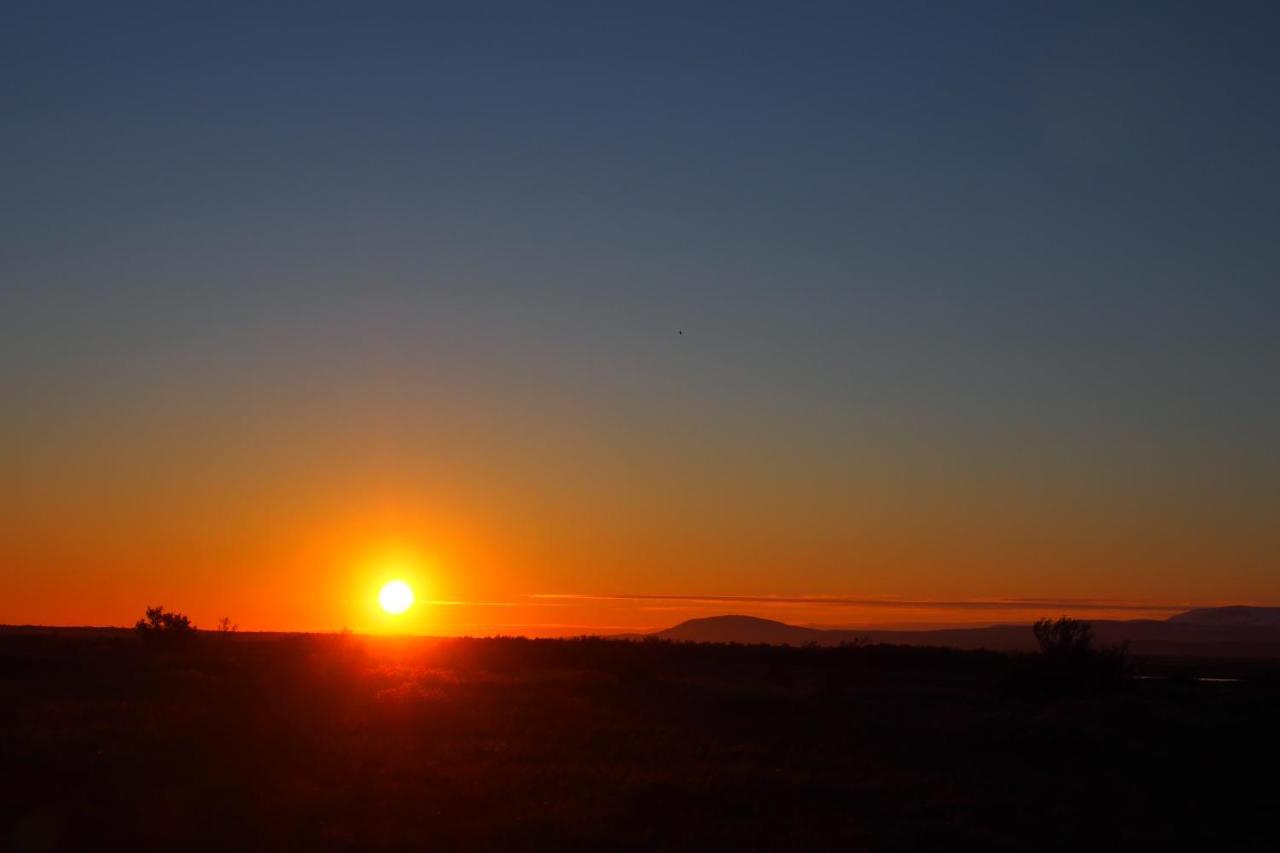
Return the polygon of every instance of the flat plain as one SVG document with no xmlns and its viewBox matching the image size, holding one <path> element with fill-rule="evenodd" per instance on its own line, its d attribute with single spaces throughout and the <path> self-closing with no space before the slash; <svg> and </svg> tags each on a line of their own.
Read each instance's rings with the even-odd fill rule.
<svg viewBox="0 0 1280 853">
<path fill-rule="evenodd" d="M 201 634 L 183 649 L 148 649 L 128 632 L 27 630 L 0 632 L 0 843 L 13 850 L 132 848 L 177 850 L 770 849 L 1263 849 L 1280 829 L 1273 777 L 1280 758 L 1280 666 L 1264 661 L 1137 659 L 1119 684 L 1056 683 L 1041 672 L 1035 655 L 876 645 L 826 648 L 581 640 L 379 638 L 344 635 Z"/>
</svg>

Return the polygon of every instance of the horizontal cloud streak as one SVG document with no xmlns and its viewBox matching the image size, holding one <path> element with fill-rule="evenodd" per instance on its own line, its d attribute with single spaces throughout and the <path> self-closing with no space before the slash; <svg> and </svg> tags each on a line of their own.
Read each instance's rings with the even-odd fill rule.
<svg viewBox="0 0 1280 853">
<path fill-rule="evenodd" d="M 526 607 L 530 606 L 543 607 L 562 607 L 567 605 L 562 603 L 548 602 L 504 601 L 477 600 L 473 601 L 461 600 L 426 600 L 421 603 L 425 604 L 439 606 L 482 607 Z"/>
<path fill-rule="evenodd" d="M 702 603 L 736 603 L 865 607 L 907 609 L 991 610 L 1024 610 L 1034 608 L 1099 611 L 1145 611 L 1155 613 L 1170 613 L 1188 609 L 1198 605 L 1124 601 L 1108 599 L 1068 599 L 1042 598 L 1012 599 L 912 600 L 840 597 L 836 596 L 771 596 L 619 593 L 606 594 L 542 593 L 530 595 L 533 599 L 554 600 L 616 601 L 672 601 Z"/>
</svg>

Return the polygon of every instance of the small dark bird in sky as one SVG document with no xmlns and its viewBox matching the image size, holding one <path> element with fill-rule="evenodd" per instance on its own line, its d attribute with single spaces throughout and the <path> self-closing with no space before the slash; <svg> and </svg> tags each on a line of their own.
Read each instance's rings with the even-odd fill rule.
<svg viewBox="0 0 1280 853">
<path fill-rule="evenodd" d="M 683 335 L 683 330 L 679 330 L 678 334 Z"/>
</svg>

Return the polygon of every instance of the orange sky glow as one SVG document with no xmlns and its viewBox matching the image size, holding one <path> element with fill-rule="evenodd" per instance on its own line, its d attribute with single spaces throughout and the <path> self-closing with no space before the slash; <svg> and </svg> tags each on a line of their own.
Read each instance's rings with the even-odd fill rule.
<svg viewBox="0 0 1280 853">
<path fill-rule="evenodd" d="M 131 625 L 150 603 L 178 609 L 206 627 L 225 616 L 245 629 L 455 634 L 630 632 L 727 611 L 839 627 L 992 623 L 1060 614 L 1158 618 L 1193 604 L 1280 604 L 1280 240 L 1280 122 L 1259 106 L 1274 103 L 1274 45 L 1246 14 L 1149 13 L 1107 5 L 1003 14 L 930 3 L 929 15 L 843 3 L 801 14 L 782 3 L 752 13 L 530 6 L 513 15 L 420 4 L 373 16 L 159 6 L 123 24 L 116 10 L 61 16 L 36 5 L 9 30 L 0 181 L 0 624 Z M 377 607 L 377 589 L 394 576 L 413 583 L 419 603 L 395 618 Z"/>
<path fill-rule="evenodd" d="M 1253 537 L 1229 539 L 1216 527 L 1178 523 L 1185 506 L 1147 503 L 1142 492 L 1107 494 L 1114 511 L 1103 512 L 1073 492 L 1071 478 L 1030 484 L 975 465 L 934 475 L 904 465 L 898 481 L 881 458 L 868 463 L 865 491 L 845 471 L 817 466 L 753 468 L 731 452 L 666 460 L 660 469 L 625 453 L 610 459 L 605 448 L 542 446 L 528 456 L 495 440 L 495 453 L 391 453 L 365 468 L 351 462 L 367 446 L 347 435 L 329 444 L 234 453 L 194 427 L 177 447 L 120 445 L 109 454 L 46 434 L 39 451 L 16 461 L 22 496 L 5 504 L 3 549 L 8 591 L 0 603 L 0 624 L 128 625 L 152 602 L 185 611 L 206 628 L 225 615 L 246 630 L 352 630 L 375 633 L 572 635 L 656 630 L 699 615 L 748 613 L 798 624 L 837 627 L 915 627 L 1023 622 L 1058 613 L 1095 618 L 1162 618 L 1188 606 L 1239 601 L 1272 602 L 1264 560 L 1272 543 L 1247 517 L 1231 519 L 1232 532 L 1244 527 Z M 419 600 L 406 614 L 391 617 L 377 606 L 377 590 L 391 578 L 409 582 Z M 1231 565 L 1231 594 L 1206 566 Z"/>
</svg>

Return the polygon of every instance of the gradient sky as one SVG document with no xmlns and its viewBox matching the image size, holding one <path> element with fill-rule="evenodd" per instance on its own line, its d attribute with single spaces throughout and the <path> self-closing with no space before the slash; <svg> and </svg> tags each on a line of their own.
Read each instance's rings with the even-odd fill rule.
<svg viewBox="0 0 1280 853">
<path fill-rule="evenodd" d="M 0 623 L 127 624 L 158 601 L 210 624 L 224 613 L 249 628 L 561 633 L 665 626 L 691 615 L 740 611 L 827 626 L 997 621 L 1061 612 L 1135 615 L 1198 602 L 1280 603 L 1280 8 L 1273 3 L 735 3 L 7 4 L 0 41 Z M 376 585 L 405 575 L 428 601 L 394 623 L 373 613 Z"/>
</svg>

